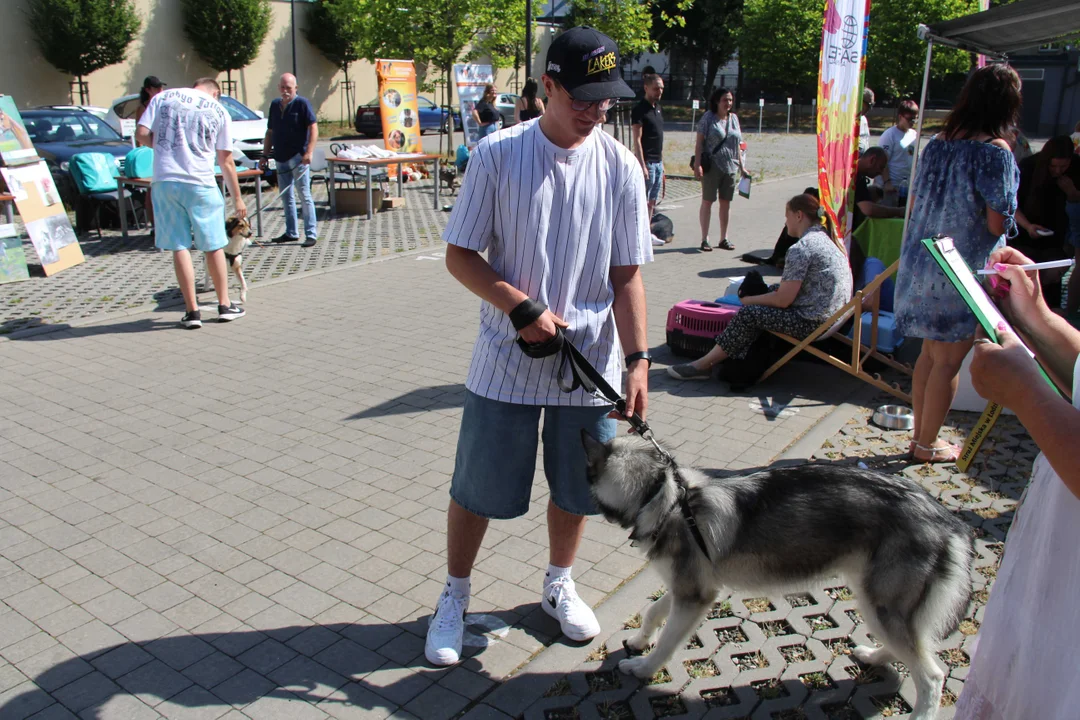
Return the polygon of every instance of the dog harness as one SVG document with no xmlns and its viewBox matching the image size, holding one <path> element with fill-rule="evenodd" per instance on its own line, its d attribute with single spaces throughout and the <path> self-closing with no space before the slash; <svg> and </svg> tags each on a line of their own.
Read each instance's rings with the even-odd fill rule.
<svg viewBox="0 0 1080 720">
<path fill-rule="evenodd" d="M 688 496 L 690 488 L 682 477 L 676 464 L 669 456 L 668 461 L 669 466 L 662 475 L 658 477 L 653 487 L 642 503 L 642 508 L 654 500 L 664 487 L 668 468 L 672 472 L 676 486 L 677 503 L 694 540 L 707 559 L 712 560 L 707 545 L 695 519 L 689 504 Z M 673 510 L 675 506 L 671 506 L 663 512 L 657 524 L 658 528 L 648 539 L 650 543 L 654 543 L 659 534 L 663 519 Z M 643 538 L 639 537 L 636 530 L 630 536 L 631 544 L 636 547 Z"/>
<path fill-rule="evenodd" d="M 530 344 L 519 337 L 516 343 L 529 358 L 539 359 L 561 353 L 561 359 L 556 379 L 561 390 L 568 393 L 581 388 L 587 393 L 612 405 L 620 415 L 625 417 L 626 399 L 614 389 L 566 336 L 561 328 L 556 327 L 555 335 L 544 343 Z M 664 460 L 672 469 L 677 487 L 678 505 L 695 541 L 707 558 L 711 560 L 707 546 L 691 510 L 688 499 L 689 487 L 679 473 L 674 458 L 659 445 L 649 424 L 635 412 L 627 420 L 637 434 L 651 443 Z M 535 321 L 548 307 L 542 303 L 530 300 L 524 302 L 512 312 L 510 318 L 516 329 L 520 330 Z M 643 504 L 647 504 L 661 491 L 665 477 L 661 476 Z M 630 539 L 635 542 L 640 539 L 631 534 Z M 569 367 L 569 380 L 565 377 Z"/>
</svg>

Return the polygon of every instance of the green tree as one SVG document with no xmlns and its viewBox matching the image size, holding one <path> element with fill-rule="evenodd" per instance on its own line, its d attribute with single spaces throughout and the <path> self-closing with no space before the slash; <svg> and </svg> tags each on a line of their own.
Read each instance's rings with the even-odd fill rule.
<svg viewBox="0 0 1080 720">
<path fill-rule="evenodd" d="M 653 37 L 660 50 L 669 52 L 674 57 L 697 64 L 705 62 L 706 70 L 703 87 L 712 88 L 719 69 L 730 60 L 736 49 L 735 34 L 742 25 L 743 0 L 696 0 L 691 4 L 681 0 L 658 0 L 652 4 L 653 24 Z M 669 22 L 671 17 L 681 17 L 681 21 Z"/>
<path fill-rule="evenodd" d="M 583 25 L 588 25 L 611 37 L 618 46 L 621 56 L 625 58 L 639 53 L 656 51 L 657 45 L 652 36 L 653 18 L 650 1 L 630 0 L 570 0 L 568 13 L 564 26 L 568 28 Z M 679 22 L 677 14 L 669 18 L 669 22 L 675 23 Z"/>
<path fill-rule="evenodd" d="M 365 0 L 316 0 L 308 15 L 308 24 L 304 30 L 305 38 L 332 63 L 344 72 L 346 87 L 349 87 L 349 66 L 372 53 L 368 47 L 374 35 L 365 32 L 365 28 L 373 25 L 370 3 Z"/>
<path fill-rule="evenodd" d="M 800 90 L 806 93 L 813 93 L 817 83 L 820 48 L 824 16 L 824 3 L 820 0 L 745 0 L 742 26 L 736 34 L 739 51 L 739 59 L 743 72 L 766 87 L 789 91 Z"/>
<path fill-rule="evenodd" d="M 525 25 L 526 4 L 525 0 L 502 0 L 503 22 L 497 22 L 485 33 L 475 41 L 466 59 L 472 61 L 484 58 L 489 59 L 493 69 L 510 68 L 519 68 L 524 59 L 526 34 Z M 539 7 L 540 3 L 534 3 L 534 8 Z"/>
<path fill-rule="evenodd" d="M 89 95 L 83 96 L 83 77 L 105 67 L 123 62 L 130 44 L 141 29 L 141 22 L 130 0 L 30 0 L 26 10 L 31 31 L 42 54 L 48 62 L 62 72 L 75 77 L 79 82 L 80 103 L 89 103 Z"/>
<path fill-rule="evenodd" d="M 244 68 L 254 60 L 269 31 L 271 14 L 268 0 L 181 0 L 184 31 L 196 52 L 217 72 L 225 71 L 231 85 L 231 71 Z"/>
<path fill-rule="evenodd" d="M 878 93 L 895 97 L 917 96 L 921 87 L 927 43 L 917 38 L 918 24 L 929 24 L 962 16 L 978 11 L 978 3 L 974 0 L 879 0 L 872 4 L 867 52 L 866 84 Z M 934 48 L 930 76 L 940 78 L 950 73 L 965 72 L 971 67 L 971 54 L 939 45 Z"/>
</svg>

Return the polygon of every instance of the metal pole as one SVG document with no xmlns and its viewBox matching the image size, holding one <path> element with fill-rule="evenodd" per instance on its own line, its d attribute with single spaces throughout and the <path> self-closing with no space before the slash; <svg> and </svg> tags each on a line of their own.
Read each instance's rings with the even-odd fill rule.
<svg viewBox="0 0 1080 720">
<path fill-rule="evenodd" d="M 904 227 L 904 233 L 901 237 L 906 237 L 906 231 L 910 218 L 912 202 L 912 191 L 919 159 L 919 152 L 921 141 L 921 133 L 927 98 L 929 78 L 933 46 L 933 38 L 928 38 L 927 50 L 925 62 L 923 82 L 920 100 L 919 112 L 916 123 L 916 138 L 911 170 L 909 175 L 908 196 L 905 204 Z"/>
<path fill-rule="evenodd" d="M 526 78 L 532 77 L 531 66 L 533 37 L 532 26 L 533 21 L 532 0 L 526 0 L 525 9 L 526 14 L 525 23 L 525 57 L 524 61 L 525 73 Z"/>
<path fill-rule="evenodd" d="M 296 38 L 295 2 L 295 0 L 290 0 L 291 37 L 292 49 L 292 73 L 295 77 L 297 74 Z"/>
<path fill-rule="evenodd" d="M 762 131 L 762 119 L 764 103 L 764 99 L 762 97 L 759 101 L 759 125 L 758 134 L 760 135 Z"/>
<path fill-rule="evenodd" d="M 790 133 L 791 118 L 792 104 L 792 98 L 788 97 L 787 100 L 787 125 L 786 132 Z"/>
</svg>

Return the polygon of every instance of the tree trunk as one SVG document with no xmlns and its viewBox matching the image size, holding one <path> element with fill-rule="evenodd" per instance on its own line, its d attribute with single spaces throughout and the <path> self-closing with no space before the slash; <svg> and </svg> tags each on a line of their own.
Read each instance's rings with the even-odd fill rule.
<svg viewBox="0 0 1080 720">
<path fill-rule="evenodd" d="M 228 69 L 227 70 L 227 83 L 229 87 L 230 91 L 232 91 L 231 69 L 232 68 Z"/>
<path fill-rule="evenodd" d="M 350 121 L 353 112 L 350 93 L 349 74 L 349 63 L 345 63 L 343 68 L 345 79 L 345 105 L 348 114 L 342 120 L 343 124 Z"/>
<path fill-rule="evenodd" d="M 715 80 L 721 65 L 719 53 L 709 53 L 707 58 L 706 73 L 704 87 L 707 91 L 706 95 L 710 95 L 715 84 Z"/>
</svg>

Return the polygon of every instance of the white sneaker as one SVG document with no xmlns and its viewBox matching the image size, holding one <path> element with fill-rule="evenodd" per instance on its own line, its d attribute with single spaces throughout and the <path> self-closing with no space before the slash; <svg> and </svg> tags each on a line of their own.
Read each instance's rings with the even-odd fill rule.
<svg viewBox="0 0 1080 720">
<path fill-rule="evenodd" d="M 653 234 L 651 237 L 653 246 L 663 246 L 667 243 L 662 239 Z"/>
<path fill-rule="evenodd" d="M 456 664 L 460 659 L 465 622 L 464 618 L 470 598 L 445 588 L 439 598 L 435 612 L 430 620 L 425 647 L 425 655 L 428 661 L 437 666 L 446 666 Z"/>
<path fill-rule="evenodd" d="M 563 634 L 572 640 L 580 642 L 589 640 L 599 634 L 600 627 L 593 611 L 577 594 L 573 580 L 567 576 L 554 579 L 544 590 L 541 605 L 546 613 L 559 621 Z"/>
</svg>

